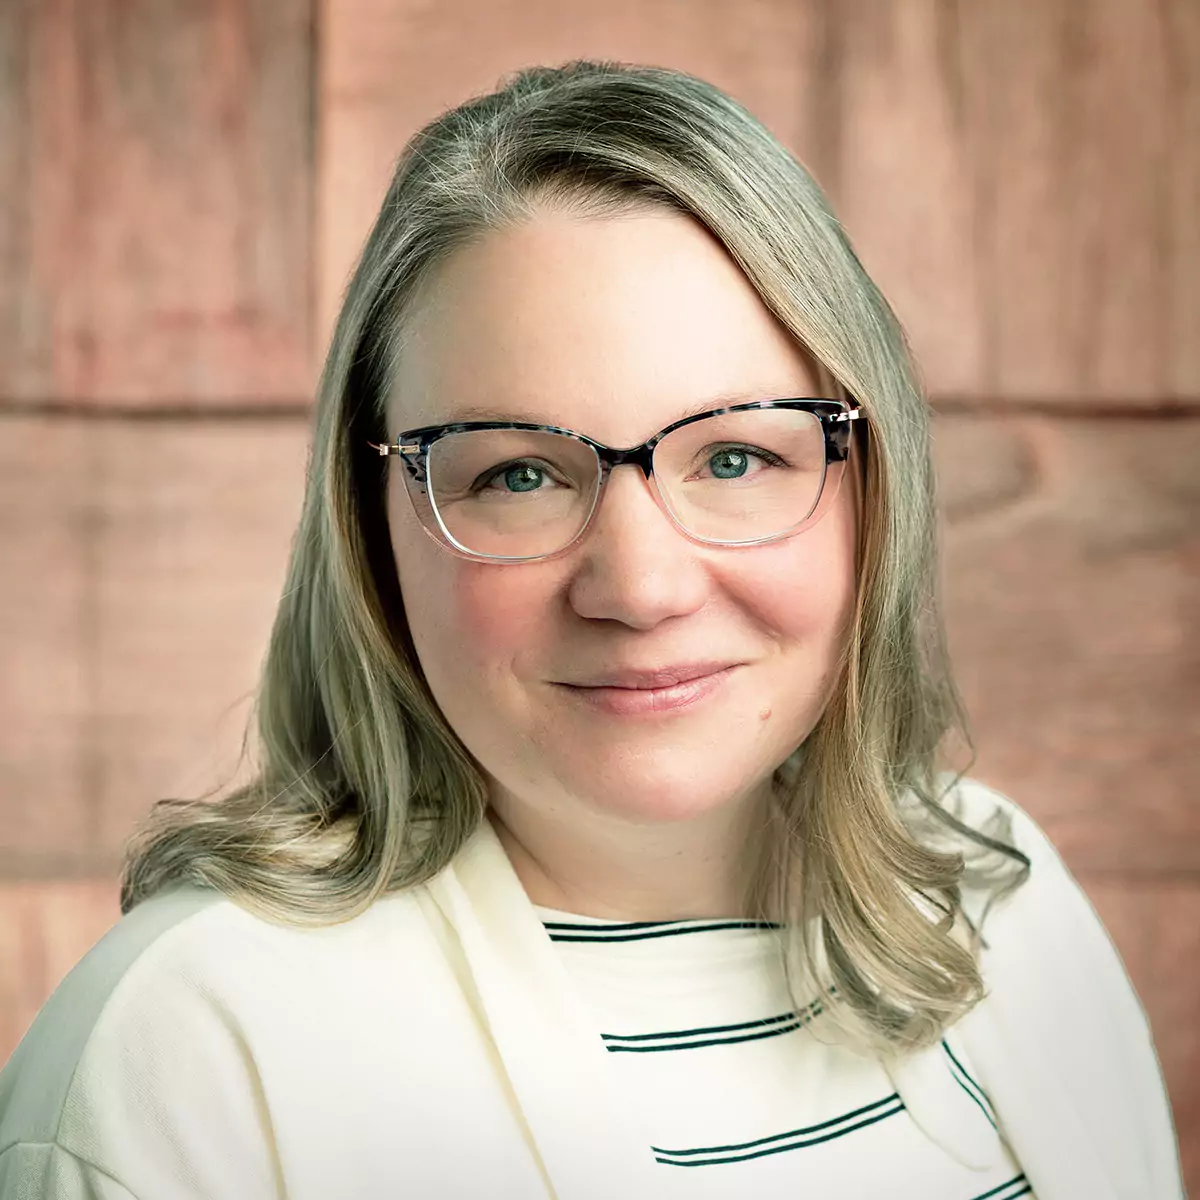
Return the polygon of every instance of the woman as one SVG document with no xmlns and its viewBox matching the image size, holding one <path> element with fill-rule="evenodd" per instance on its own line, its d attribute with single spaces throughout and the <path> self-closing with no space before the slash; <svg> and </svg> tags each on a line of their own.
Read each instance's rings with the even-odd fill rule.
<svg viewBox="0 0 1200 1200">
<path fill-rule="evenodd" d="M 957 713 L 932 617 L 933 509 L 925 411 L 896 324 L 804 170 L 742 109 L 710 86 L 670 71 L 581 64 L 527 73 L 423 129 L 405 153 L 345 300 L 320 390 L 308 492 L 261 686 L 259 780 L 223 802 L 161 805 L 126 865 L 120 922 L 51 999 L 0 1081 L 0 1195 L 6 1197 L 761 1197 L 1142 1200 L 1182 1195 L 1170 1115 L 1147 1024 L 1111 943 L 1044 836 L 1016 805 L 938 770 L 937 752 Z"/>
</svg>

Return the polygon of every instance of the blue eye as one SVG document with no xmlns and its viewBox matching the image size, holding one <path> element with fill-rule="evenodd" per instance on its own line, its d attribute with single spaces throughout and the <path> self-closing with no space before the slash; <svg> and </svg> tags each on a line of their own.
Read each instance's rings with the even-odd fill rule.
<svg viewBox="0 0 1200 1200">
<path fill-rule="evenodd" d="M 504 485 L 512 492 L 528 492 L 537 490 L 544 481 L 545 473 L 540 469 L 529 464 L 517 464 L 507 469 L 503 475 Z"/>
<path fill-rule="evenodd" d="M 749 455 L 743 450 L 727 449 L 714 454 L 709 461 L 709 467 L 714 477 L 724 479 L 738 478 L 745 475 L 749 467 Z"/>
<path fill-rule="evenodd" d="M 529 459 L 518 459 L 498 464 L 477 476 L 470 487 L 470 492 L 477 496 L 489 496 L 495 499 L 507 496 L 528 495 L 532 496 L 554 490 L 560 482 L 551 464 Z"/>
</svg>

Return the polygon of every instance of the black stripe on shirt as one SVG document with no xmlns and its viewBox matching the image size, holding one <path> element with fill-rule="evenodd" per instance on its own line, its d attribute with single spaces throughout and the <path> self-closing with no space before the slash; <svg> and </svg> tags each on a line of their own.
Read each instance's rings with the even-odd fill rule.
<svg viewBox="0 0 1200 1200">
<path fill-rule="evenodd" d="M 777 929 L 781 927 L 773 922 L 731 919 L 711 922 L 690 921 L 680 922 L 630 922 L 593 925 L 556 922 L 543 922 L 551 940 L 557 942 L 621 942 L 716 931 L 743 929 Z"/>
<path fill-rule="evenodd" d="M 764 1156 L 808 1147 L 844 1136 L 901 1112 L 906 1107 L 897 1092 L 884 1099 L 815 1125 L 739 1144 L 674 1150 L 652 1147 L 657 1161 L 666 1165 L 685 1167 L 720 1165 L 744 1161 Z"/>
<path fill-rule="evenodd" d="M 675 1031 L 625 1035 L 601 1034 L 609 1052 L 655 1052 L 685 1050 L 771 1038 L 800 1028 L 824 1011 L 819 998 L 800 1011 L 734 1024 Z"/>
<path fill-rule="evenodd" d="M 970 1199 L 973 1200 L 1014 1200 L 1018 1197 L 1030 1194 L 1033 1189 L 1026 1176 L 1022 1173 L 1008 1181 Z"/>
<path fill-rule="evenodd" d="M 994 1130 L 998 1128 L 994 1113 L 989 1100 L 983 1089 L 973 1078 L 954 1054 L 946 1040 L 942 1038 L 942 1045 L 951 1063 L 951 1074 L 963 1089 L 981 1109 Z"/>
</svg>

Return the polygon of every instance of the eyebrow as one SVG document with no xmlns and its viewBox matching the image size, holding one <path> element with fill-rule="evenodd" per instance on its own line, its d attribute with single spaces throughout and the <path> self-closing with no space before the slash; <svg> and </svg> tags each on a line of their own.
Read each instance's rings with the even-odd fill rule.
<svg viewBox="0 0 1200 1200">
<path fill-rule="evenodd" d="M 510 421 L 564 427 L 561 421 L 552 419 L 549 413 L 537 409 L 519 410 L 496 406 L 472 406 L 457 409 L 446 418 L 446 423 L 469 421 Z M 761 389 L 723 393 L 707 398 L 688 407 L 671 419 L 668 424 L 713 410 L 758 401 L 781 399 L 804 398 L 798 394 L 788 394 L 784 392 L 765 392 Z"/>
</svg>

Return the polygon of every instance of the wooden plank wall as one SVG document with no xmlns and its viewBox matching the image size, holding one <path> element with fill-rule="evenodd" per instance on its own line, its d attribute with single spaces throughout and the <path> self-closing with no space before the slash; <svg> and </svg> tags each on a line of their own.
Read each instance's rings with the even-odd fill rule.
<svg viewBox="0 0 1200 1200">
<path fill-rule="evenodd" d="M 116 916 L 115 874 L 120 845 L 155 797 L 201 792 L 232 773 L 303 487 L 314 351 L 315 12 L 299 0 L 230 0 L 206 6 L 172 0 L 10 0 L 0 7 L 0 663 L 0 1061 L 6 1058 L 51 987 Z"/>
<path fill-rule="evenodd" d="M 1050 831 L 1108 923 L 1151 1015 L 1173 1097 L 1190 1181 L 1200 1186 L 1200 818 L 1192 801 L 1200 703 L 1200 7 L 1192 0 L 840 0 L 613 0 L 602 7 L 577 0 L 331 0 L 317 12 L 295 0 L 226 0 L 220 5 L 15 0 L 0 8 L 0 976 L 0 1060 L 55 982 L 114 917 L 113 868 L 121 842 L 155 796 L 199 790 L 236 769 L 236 751 L 302 488 L 311 380 L 347 274 L 404 138 L 437 111 L 522 65 L 584 56 L 659 62 L 703 74 L 744 100 L 811 166 L 909 328 L 935 403 L 946 538 L 945 592 L 953 650 L 980 744 L 976 774 L 1015 795 Z"/>
</svg>

